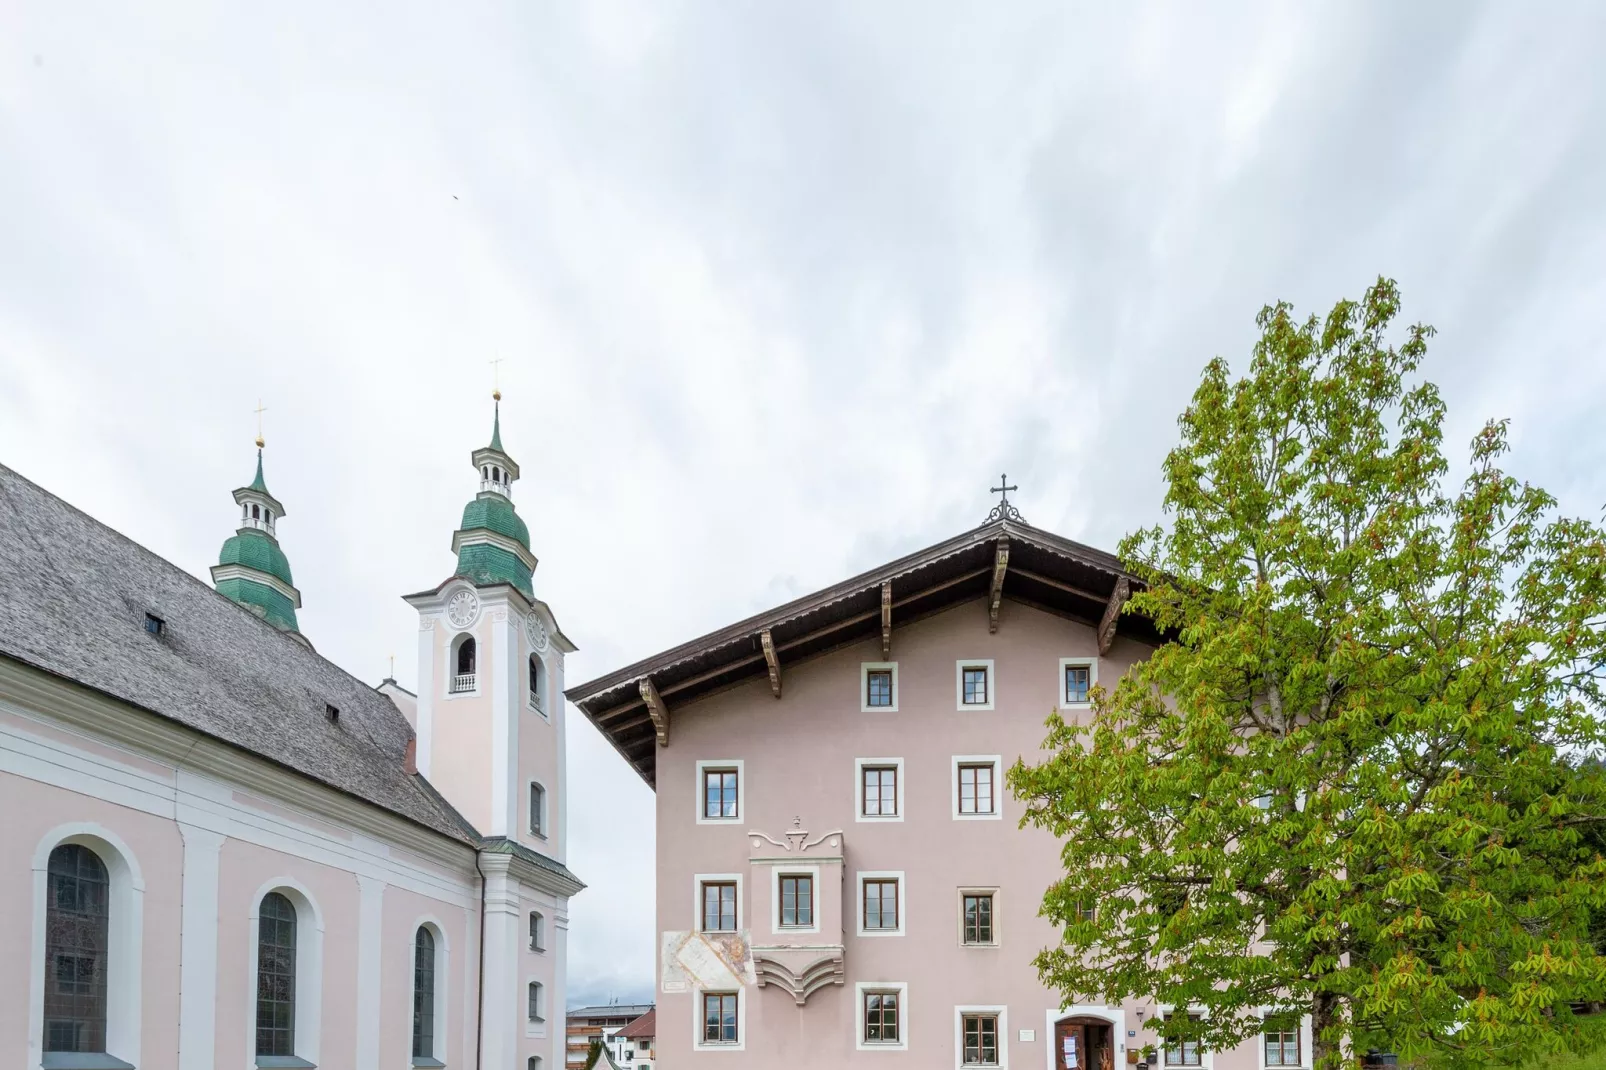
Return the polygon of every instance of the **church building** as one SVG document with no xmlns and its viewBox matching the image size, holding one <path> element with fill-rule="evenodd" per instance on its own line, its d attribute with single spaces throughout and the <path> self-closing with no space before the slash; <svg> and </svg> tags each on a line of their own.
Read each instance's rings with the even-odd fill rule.
<svg viewBox="0 0 1606 1070">
<path fill-rule="evenodd" d="M 1120 612 L 1137 582 L 1114 556 L 1029 525 L 1009 500 L 1006 496 L 978 528 L 570 689 L 567 695 L 656 793 L 657 1065 L 665 1070 L 771 1065 L 801 1070 L 871 1067 L 1103 1070 L 1132 1066 L 1263 1070 L 1311 1066 L 1310 1027 L 1270 1030 L 1230 1051 L 1210 1052 L 1191 1042 L 1162 1047 L 1146 1020 L 1198 1010 L 1137 999 L 1124 1005 L 1065 1004 L 1039 981 L 1032 959 L 1059 935 L 1038 913 L 1044 891 L 1060 876 L 1058 842 L 1045 830 L 1020 827 L 1023 810 L 1003 782 L 1016 759 L 1037 760 L 1049 711 L 1088 718 L 1092 687 L 1112 684 L 1162 642 L 1148 619 Z"/>
<path fill-rule="evenodd" d="M 206 1070 L 229 1068 L 479 1068 L 552 1070 L 563 1065 L 568 901 L 585 887 L 567 867 L 563 670 L 572 646 L 538 593 L 529 533 L 512 500 L 520 469 L 501 443 L 499 397 L 490 443 L 472 454 L 474 493 L 450 542 L 457 564 L 441 581 L 404 597 L 418 611 L 418 692 L 362 682 L 318 654 L 297 617 L 303 601 L 279 538 L 288 513 L 266 484 L 260 436 L 253 480 L 232 493 L 238 517 L 206 584 L 0 464 L 0 918 L 0 1066 L 44 1070 Z"/>
</svg>

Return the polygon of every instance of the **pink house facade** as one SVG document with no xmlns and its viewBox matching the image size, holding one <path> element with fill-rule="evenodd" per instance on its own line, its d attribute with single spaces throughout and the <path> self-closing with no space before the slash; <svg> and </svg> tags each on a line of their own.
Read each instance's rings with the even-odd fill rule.
<svg viewBox="0 0 1606 1070">
<path fill-rule="evenodd" d="M 1141 1000 L 1126 1005 L 1066 1004 L 1040 984 L 1031 959 L 1058 936 L 1037 913 L 1042 894 L 1059 873 L 1058 843 L 1043 831 L 1019 828 L 1022 810 L 1002 784 L 1007 767 L 1038 752 L 1050 709 L 1079 714 L 1094 683 L 1111 684 L 1161 641 L 1145 620 L 1117 614 L 1133 583 L 1112 556 L 1030 527 L 1007 505 L 976 530 L 570 690 L 569 696 L 657 792 L 658 1066 L 666 1070 L 760 1064 L 794 1067 L 1013 1067 L 1017 1070 L 1080 1070 L 1133 1065 L 1158 1039 L 1143 1023 L 1156 1014 L 1188 1012 Z M 1148 1065 L 1243 1070 L 1310 1066 L 1309 1024 L 1295 1032 L 1267 1034 L 1230 1051 L 1157 1050 Z"/>
<path fill-rule="evenodd" d="M 569 643 L 529 584 L 535 562 L 510 500 L 517 467 L 501 449 L 499 432 L 474 458 L 481 486 L 453 540 L 459 567 L 440 585 L 407 598 L 419 610 L 420 691 L 364 684 L 317 654 L 298 628 L 299 595 L 276 537 L 283 508 L 261 478 L 235 492 L 241 526 L 224 546 L 211 588 L 0 465 L 0 859 L 0 1065 L 34 1070 L 475 1067 L 551 1070 L 562 1065 L 568 902 L 583 886 L 566 867 L 562 674 Z"/>
</svg>

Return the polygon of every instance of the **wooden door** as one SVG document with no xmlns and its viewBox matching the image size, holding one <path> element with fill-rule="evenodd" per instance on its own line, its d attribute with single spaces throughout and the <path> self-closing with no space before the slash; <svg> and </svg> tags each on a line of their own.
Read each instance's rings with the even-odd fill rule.
<svg viewBox="0 0 1606 1070">
<path fill-rule="evenodd" d="M 1054 1065 L 1057 1070 L 1089 1070 L 1089 1054 L 1087 1046 L 1087 1029 L 1083 1023 L 1063 1021 L 1056 1024 L 1054 1043 L 1056 1059 Z"/>
</svg>

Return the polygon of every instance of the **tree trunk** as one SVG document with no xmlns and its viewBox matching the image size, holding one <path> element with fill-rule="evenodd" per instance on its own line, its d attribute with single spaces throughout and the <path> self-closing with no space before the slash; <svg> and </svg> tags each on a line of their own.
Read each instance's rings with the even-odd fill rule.
<svg viewBox="0 0 1606 1070">
<path fill-rule="evenodd" d="M 1338 1038 L 1328 1036 L 1337 1020 L 1338 997 L 1331 993 L 1320 992 L 1314 995 L 1312 1001 L 1312 1066 L 1317 1070 L 1337 1070 L 1341 1066 L 1342 1046 Z"/>
</svg>

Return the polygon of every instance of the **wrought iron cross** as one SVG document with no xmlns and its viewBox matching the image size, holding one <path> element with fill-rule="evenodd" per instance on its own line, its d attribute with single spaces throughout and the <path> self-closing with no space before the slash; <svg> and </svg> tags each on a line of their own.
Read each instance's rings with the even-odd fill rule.
<svg viewBox="0 0 1606 1070">
<path fill-rule="evenodd" d="M 1002 498 L 991 510 L 982 525 L 1004 520 L 1009 520 L 1024 524 L 1028 522 L 1009 501 L 1007 496 L 1009 492 L 1019 490 L 1018 486 L 1009 484 L 1007 480 L 1007 474 L 1001 474 L 1000 486 L 991 488 L 989 492 L 1000 494 Z"/>
<path fill-rule="evenodd" d="M 1007 474 L 1001 474 L 1001 486 L 989 489 L 993 493 L 997 493 L 1002 494 L 1001 503 L 1007 503 L 1007 492 L 1019 490 L 1018 486 L 1007 484 Z"/>
</svg>

